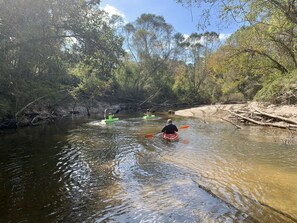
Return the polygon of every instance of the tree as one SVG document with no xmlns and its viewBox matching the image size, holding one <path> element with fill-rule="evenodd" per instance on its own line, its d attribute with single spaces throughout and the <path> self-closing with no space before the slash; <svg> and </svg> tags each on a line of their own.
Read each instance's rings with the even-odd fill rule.
<svg viewBox="0 0 297 223">
<path fill-rule="evenodd" d="M 145 95 L 149 95 L 157 91 L 161 88 L 164 90 L 171 78 L 168 78 L 170 75 L 168 62 L 173 54 L 174 45 L 172 45 L 173 27 L 169 24 L 167 24 L 163 17 L 151 14 L 142 14 L 134 23 L 130 23 L 125 26 L 126 45 L 129 52 L 130 57 L 136 66 L 136 69 L 133 69 L 136 73 L 133 80 L 134 82 L 133 87 L 135 90 L 135 96 Z"/>
<path fill-rule="evenodd" d="M 272 39 L 271 32 L 267 27 L 260 23 L 259 25 L 250 27 L 244 27 L 242 28 L 232 35 L 220 49 L 212 55 L 210 68 L 213 72 L 214 77 L 218 76 L 219 80 L 223 81 L 222 91 L 226 96 L 238 92 L 242 93 L 246 99 L 252 99 L 263 86 L 265 81 L 269 79 L 276 73 L 287 75 L 290 67 L 292 72 L 293 59 L 295 57 L 289 54 L 284 52 L 288 50 L 286 47 L 283 49 L 285 43 L 281 44 L 276 44 Z M 262 31 L 259 33 L 259 28 Z"/>
<path fill-rule="evenodd" d="M 191 102 L 204 101 L 205 103 L 205 91 L 207 91 L 207 86 L 204 86 L 208 77 L 209 72 L 207 66 L 208 59 L 210 55 L 214 49 L 213 47 L 219 40 L 218 35 L 214 32 L 201 33 L 203 34 L 193 33 L 189 36 L 185 37 L 178 33 L 175 37 L 177 43 L 179 47 L 179 52 L 181 53 L 179 58 L 183 60 L 183 66 L 185 66 L 184 70 L 184 74 L 185 78 L 181 78 L 180 76 L 177 78 L 179 85 L 186 85 L 184 86 L 180 86 L 180 89 L 186 89 L 188 96 L 186 97 L 191 98 Z M 178 85 L 176 84 L 174 89 L 178 89 Z"/>
<path fill-rule="evenodd" d="M 88 93 L 92 92 L 88 87 L 95 87 L 86 83 L 101 81 L 102 87 L 100 93 L 105 92 L 105 83 L 110 83 L 114 81 L 114 71 L 119 63 L 121 57 L 124 53 L 122 46 L 122 38 L 116 34 L 114 26 L 116 22 L 116 18 L 109 18 L 106 13 L 99 9 L 99 5 L 100 1 L 72 0 L 59 1 L 55 0 L 31 0 L 25 1 L 11 0 L 11 1 L 0 1 L 0 104 L 5 104 L 6 108 L 3 110 L 12 112 L 36 98 L 48 93 L 58 91 L 64 88 L 71 89 L 75 87 L 77 93 L 85 89 Z M 80 72 L 80 68 L 84 71 L 79 75 L 73 75 L 76 71 Z"/>
<path fill-rule="evenodd" d="M 223 94 L 227 95 L 239 93 L 242 93 L 246 99 L 252 99 L 262 87 L 272 83 L 273 78 L 279 79 L 279 75 L 283 78 L 291 77 L 291 75 L 297 69 L 296 64 L 296 52 L 297 3 L 293 0 L 271 0 L 233 1 L 221 1 L 215 0 L 211 1 L 197 0 L 177 0 L 179 2 L 192 7 L 202 4 L 207 7 L 202 13 L 208 21 L 207 17 L 213 9 L 221 11 L 220 17 L 226 19 L 230 18 L 234 21 L 241 22 L 246 25 L 231 36 L 224 46 L 212 56 L 212 60 L 216 57 L 217 65 L 212 61 L 209 67 L 213 74 L 213 77 L 218 77 L 217 81 L 221 83 L 222 90 Z M 224 55 L 224 59 L 219 57 Z M 200 24 L 201 27 L 206 24 Z"/>
<path fill-rule="evenodd" d="M 213 10 L 220 12 L 219 16 L 220 18 L 231 19 L 236 22 L 241 22 L 243 23 L 248 22 L 253 24 L 264 21 L 275 13 L 283 15 L 284 18 L 297 26 L 297 4 L 295 0 L 245 0 L 241 1 L 231 0 L 177 0 L 178 3 L 181 3 L 188 7 L 198 7 L 203 5 L 204 10 L 200 12 L 204 19 L 203 22 L 205 23 L 198 24 L 202 27 L 209 23 L 209 18 Z"/>
</svg>

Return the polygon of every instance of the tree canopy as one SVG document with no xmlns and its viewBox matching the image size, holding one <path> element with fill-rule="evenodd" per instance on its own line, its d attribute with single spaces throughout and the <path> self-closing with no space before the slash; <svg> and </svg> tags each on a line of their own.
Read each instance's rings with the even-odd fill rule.
<svg viewBox="0 0 297 223">
<path fill-rule="evenodd" d="M 45 95 L 52 95 L 53 102 L 66 95 L 58 93 L 67 91 L 69 96 L 76 100 L 80 100 L 87 104 L 94 99 L 103 98 L 114 98 L 131 101 L 140 104 L 147 102 L 154 104 L 175 103 L 183 103 L 194 104 L 250 100 L 257 99 L 275 102 L 292 103 L 296 101 L 297 37 L 297 8 L 295 0 L 256 0 L 248 1 L 222 0 L 176 0 L 188 7 L 196 7 L 203 4 L 205 10 L 201 12 L 202 19 L 199 27 L 206 27 L 208 16 L 214 10 L 220 10 L 219 18 L 242 22 L 243 26 L 222 43 L 219 34 L 211 31 L 200 32 L 194 31 L 187 35 L 177 32 L 161 15 L 141 14 L 136 20 L 126 24 L 120 16 L 110 16 L 100 8 L 100 1 L 78 0 L 25 0 L 0 1 L 0 116 L 14 114 L 30 102 Z"/>
<path fill-rule="evenodd" d="M 106 13 L 99 9 L 99 1 L 67 0 L 63 1 L 47 0 L 35 0 L 21 1 L 0 1 L 0 55 L 1 59 L 0 66 L 0 102 L 2 114 L 15 112 L 36 97 L 63 89 L 68 89 L 76 94 L 90 94 L 108 91 L 108 83 L 111 79 L 112 73 L 124 53 L 122 46 L 122 38 L 117 35 L 112 25 L 112 21 Z"/>
<path fill-rule="evenodd" d="M 196 7 L 203 4 L 205 9 L 199 13 L 205 17 L 198 26 L 206 28 L 209 21 L 209 16 L 214 9 L 220 12 L 219 17 L 224 20 L 230 20 L 234 22 L 241 22 L 244 26 L 233 34 L 211 57 L 212 64 L 209 64 L 217 83 L 221 83 L 222 92 L 228 98 L 233 94 L 244 99 L 250 100 L 256 97 L 274 102 L 276 98 L 281 97 L 283 93 L 269 92 L 260 89 L 267 89 L 272 85 L 274 80 L 280 85 L 279 78 L 291 80 L 295 73 L 296 69 L 296 53 L 297 35 L 296 31 L 297 23 L 297 3 L 293 0 L 258 0 L 246 1 L 224 0 L 220 1 L 216 0 L 209 1 L 203 0 L 178 0 L 177 2 L 181 3 L 188 7 Z M 292 99 L 290 103 L 296 102 L 296 87 L 293 83 L 288 86 L 282 86 L 286 89 L 290 89 L 289 94 Z M 286 99 L 283 103 L 288 103 Z"/>
</svg>

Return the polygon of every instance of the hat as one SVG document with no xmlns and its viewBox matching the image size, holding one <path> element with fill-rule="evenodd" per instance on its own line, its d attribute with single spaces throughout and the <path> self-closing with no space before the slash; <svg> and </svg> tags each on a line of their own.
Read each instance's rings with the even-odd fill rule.
<svg viewBox="0 0 297 223">
<path fill-rule="evenodd" d="M 168 119 L 167 122 L 167 124 L 171 124 L 172 123 L 172 119 Z"/>
</svg>

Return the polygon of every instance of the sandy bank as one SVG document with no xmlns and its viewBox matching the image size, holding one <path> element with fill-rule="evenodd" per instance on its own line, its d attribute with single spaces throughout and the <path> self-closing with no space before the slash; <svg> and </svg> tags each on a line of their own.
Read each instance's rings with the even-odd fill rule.
<svg viewBox="0 0 297 223">
<path fill-rule="evenodd" d="M 223 105 L 219 104 L 215 105 L 209 105 L 191 108 L 189 109 L 179 110 L 174 113 L 177 115 L 187 117 L 195 117 L 201 119 L 205 121 L 217 120 L 221 120 L 223 118 L 227 119 L 231 117 L 230 111 L 242 111 L 243 113 L 247 113 L 256 111 L 260 111 L 274 115 L 283 117 L 288 118 L 297 122 L 297 105 L 280 105 L 282 106 L 253 102 L 245 104 L 229 104 Z"/>
</svg>

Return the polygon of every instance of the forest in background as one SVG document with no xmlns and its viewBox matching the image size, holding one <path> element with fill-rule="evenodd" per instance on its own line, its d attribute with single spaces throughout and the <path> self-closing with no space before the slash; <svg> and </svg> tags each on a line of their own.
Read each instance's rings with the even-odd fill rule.
<svg viewBox="0 0 297 223">
<path fill-rule="evenodd" d="M 26 105 L 38 100 L 46 100 L 46 106 L 54 106 L 71 100 L 88 104 L 95 100 L 157 104 L 183 103 L 189 105 L 236 102 L 256 100 L 279 104 L 293 104 L 297 102 L 297 3 L 293 0 L 263 0 L 241 1 L 239 5 L 235 0 L 228 1 L 178 0 L 177 2 L 192 7 L 199 7 L 199 4 L 210 4 L 209 10 L 203 13 L 205 23 L 213 5 L 220 9 L 221 19 L 240 19 L 245 25 L 234 33 L 223 42 L 220 41 L 219 34 L 209 31 L 199 33 L 195 32 L 188 36 L 179 33 L 159 15 L 149 14 L 140 14 L 136 21 L 126 24 L 120 16 L 110 15 L 100 9 L 100 0 L 12 0 L 8 1 L 2 0 L 0 4 L 0 118 L 14 117 L 20 114 Z"/>
</svg>

